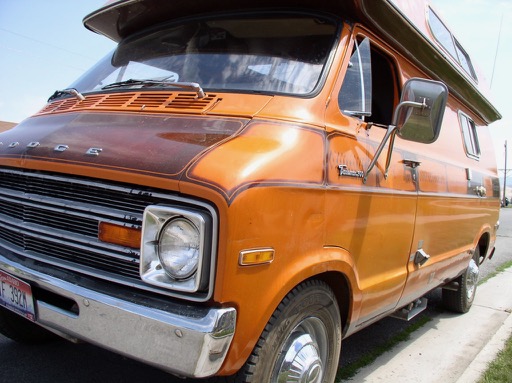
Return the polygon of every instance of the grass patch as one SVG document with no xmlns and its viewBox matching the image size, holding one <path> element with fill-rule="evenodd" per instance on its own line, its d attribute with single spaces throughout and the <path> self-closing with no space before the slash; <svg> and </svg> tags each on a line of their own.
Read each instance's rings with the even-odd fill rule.
<svg viewBox="0 0 512 383">
<path fill-rule="evenodd" d="M 379 346 L 374 348 L 366 354 L 339 369 L 335 381 L 339 383 L 355 376 L 359 370 L 372 363 L 380 356 L 402 342 L 409 340 L 411 334 L 433 319 L 426 316 L 419 319 Z M 508 341 L 505 349 L 499 355 L 495 361 L 489 365 L 488 370 L 478 383 L 497 383 L 512 382 L 512 336 Z M 512 259 L 497 267 L 494 271 L 477 283 L 482 284 L 512 266 Z"/>
<path fill-rule="evenodd" d="M 512 382 L 512 336 L 507 342 L 504 349 L 500 352 L 495 360 L 489 364 L 487 370 L 480 379 L 478 383 L 495 383 Z"/>
<path fill-rule="evenodd" d="M 502 272 L 507 269 L 507 268 L 512 267 L 512 260 L 511 260 L 504 263 L 498 267 L 491 273 L 490 273 L 484 278 L 478 282 L 479 285 L 484 283 L 488 280 L 494 277 L 498 274 Z"/>
<path fill-rule="evenodd" d="M 506 343 L 504 348 L 498 355 L 495 360 L 488 365 L 487 369 L 478 382 L 479 383 L 495 383 L 512 382 L 512 337 L 510 337 Z M 512 266 L 512 260 L 501 265 L 493 272 L 479 282 L 479 284 L 483 283 Z"/>
<path fill-rule="evenodd" d="M 426 316 L 419 319 L 391 338 L 381 345 L 373 349 L 369 352 L 353 362 L 346 365 L 339 369 L 336 378 L 336 382 L 340 382 L 351 378 L 362 368 L 372 363 L 381 355 L 390 350 L 398 344 L 402 342 L 407 341 L 412 333 L 423 326 L 431 320 L 431 317 Z"/>
</svg>

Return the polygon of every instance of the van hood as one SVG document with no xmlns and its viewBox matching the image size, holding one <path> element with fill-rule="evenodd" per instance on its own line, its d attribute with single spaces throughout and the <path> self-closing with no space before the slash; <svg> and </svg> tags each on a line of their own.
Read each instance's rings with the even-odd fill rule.
<svg viewBox="0 0 512 383">
<path fill-rule="evenodd" d="M 27 160 L 48 161 L 74 165 L 89 166 L 156 176 L 178 179 L 188 166 L 205 151 L 227 140 L 248 123 L 249 119 L 208 117 L 145 115 L 107 113 L 68 113 L 62 114 L 29 118 L 10 130 L 0 134 L 0 162 L 24 166 Z"/>
</svg>

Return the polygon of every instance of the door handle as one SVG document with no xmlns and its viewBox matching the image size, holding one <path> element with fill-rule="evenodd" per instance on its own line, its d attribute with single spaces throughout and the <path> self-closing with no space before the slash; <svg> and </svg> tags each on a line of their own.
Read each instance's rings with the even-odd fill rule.
<svg viewBox="0 0 512 383">
<path fill-rule="evenodd" d="M 421 163 L 421 162 L 413 160 L 407 159 L 405 159 L 401 161 L 401 162 L 408 167 L 414 169 L 422 164 Z"/>
<path fill-rule="evenodd" d="M 475 192 L 477 196 L 481 197 L 485 197 L 486 195 L 486 188 L 483 186 L 478 186 L 476 187 L 475 188 Z"/>
</svg>

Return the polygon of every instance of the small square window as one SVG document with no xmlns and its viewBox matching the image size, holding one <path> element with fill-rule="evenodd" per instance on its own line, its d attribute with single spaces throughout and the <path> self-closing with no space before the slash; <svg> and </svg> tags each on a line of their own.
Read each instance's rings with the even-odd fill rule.
<svg viewBox="0 0 512 383">
<path fill-rule="evenodd" d="M 471 75 L 476 81 L 477 77 L 472 64 L 471 60 L 469 56 L 456 39 L 456 48 L 459 61 L 461 65 L 467 73 Z"/>
<path fill-rule="evenodd" d="M 475 123 L 467 116 L 461 113 L 460 112 L 459 117 L 460 122 L 464 143 L 465 149 L 468 156 L 474 158 L 478 159 L 480 156 L 480 149 Z"/>
</svg>

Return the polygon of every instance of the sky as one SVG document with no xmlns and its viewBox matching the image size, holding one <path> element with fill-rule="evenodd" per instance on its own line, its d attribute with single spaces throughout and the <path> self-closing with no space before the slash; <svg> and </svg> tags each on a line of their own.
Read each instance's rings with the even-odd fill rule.
<svg viewBox="0 0 512 383">
<path fill-rule="evenodd" d="M 510 103 L 510 91 L 512 87 L 512 76 L 510 72 L 512 65 L 512 0 L 431 0 L 431 4 L 449 26 L 453 33 L 471 57 L 473 62 L 481 71 L 480 75 L 487 83 L 490 89 L 491 99 L 502 115 L 502 119 L 492 124 L 490 129 L 495 147 L 498 169 L 505 169 L 505 154 L 504 145 L 507 140 L 507 170 L 512 168 L 512 109 Z M 509 171 L 507 178 L 511 175 Z"/>
<path fill-rule="evenodd" d="M 51 94 L 56 90 L 65 88 L 115 47 L 114 43 L 105 37 L 92 32 L 84 27 L 82 21 L 85 16 L 105 4 L 107 0 L 0 0 L 0 121 L 19 122 L 42 108 Z"/>
<path fill-rule="evenodd" d="M 84 17 L 104 4 L 106 0 L 0 0 L 0 121 L 19 122 L 41 109 L 50 95 L 56 90 L 66 88 L 98 60 L 114 48 L 113 42 L 86 29 L 82 23 Z M 436 10 L 468 53 L 491 88 L 492 100 L 503 116 L 502 120 L 490 125 L 499 169 L 504 168 L 504 142 L 508 140 L 508 169 L 512 168 L 512 109 L 509 105 L 512 86 L 512 76 L 508 72 L 512 64 L 512 0 L 430 0 Z"/>
</svg>

